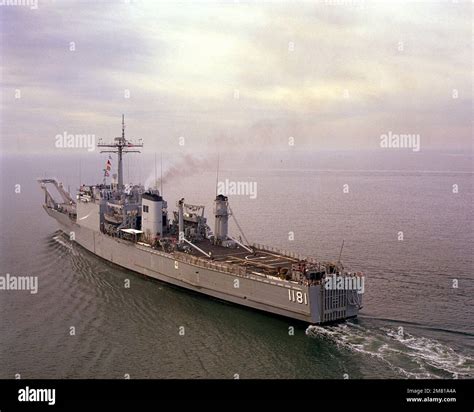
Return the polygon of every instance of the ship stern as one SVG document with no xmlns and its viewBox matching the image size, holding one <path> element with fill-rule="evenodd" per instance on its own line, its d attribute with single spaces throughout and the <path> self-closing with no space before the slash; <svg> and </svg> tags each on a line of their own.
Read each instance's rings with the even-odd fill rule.
<svg viewBox="0 0 474 412">
<path fill-rule="evenodd" d="M 357 317 L 359 311 L 362 307 L 362 303 L 364 290 L 364 278 L 360 276 L 328 276 L 320 284 L 310 286 L 309 290 L 311 314 L 311 322 L 315 324 L 323 324 L 343 321 L 346 319 Z"/>
</svg>

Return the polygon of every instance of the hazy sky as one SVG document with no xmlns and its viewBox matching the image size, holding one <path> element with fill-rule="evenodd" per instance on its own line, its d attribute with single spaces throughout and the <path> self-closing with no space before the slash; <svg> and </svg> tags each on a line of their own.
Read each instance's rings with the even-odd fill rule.
<svg viewBox="0 0 474 412">
<path fill-rule="evenodd" d="M 1 152 L 54 152 L 56 134 L 93 134 L 98 137 L 111 138 L 120 134 L 120 115 L 125 113 L 129 136 L 143 138 L 147 151 L 175 151 L 214 150 L 217 143 L 222 149 L 243 151 L 270 145 L 277 149 L 288 150 L 288 138 L 293 135 L 296 149 L 331 149 L 378 148 L 382 133 L 420 133 L 422 149 L 470 149 L 472 144 L 472 6 L 469 2 L 376 2 L 335 0 L 298 2 L 231 1 L 227 2 L 123 1 L 38 1 L 38 7 L 1 5 Z M 186 144 L 178 146 L 181 135 Z"/>
</svg>

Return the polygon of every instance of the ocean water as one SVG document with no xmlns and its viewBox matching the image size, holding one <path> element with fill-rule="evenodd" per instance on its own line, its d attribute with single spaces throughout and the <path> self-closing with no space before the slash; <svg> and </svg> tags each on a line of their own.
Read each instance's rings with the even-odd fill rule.
<svg viewBox="0 0 474 412">
<path fill-rule="evenodd" d="M 80 180 L 91 183 L 100 180 L 101 156 L 2 156 L 1 161 L 1 226 L 0 275 L 38 276 L 38 293 L 0 290 L 0 378 L 80 378 L 233 378 L 237 375 L 241 378 L 474 378 L 474 343 L 473 186 L 472 155 L 459 153 L 292 153 L 274 153 L 270 155 L 255 154 L 243 157 L 229 152 L 221 160 L 219 180 L 256 182 L 257 198 L 241 195 L 229 197 L 238 222 L 249 240 L 327 259 L 337 259 L 343 239 L 342 260 L 346 266 L 366 273 L 364 306 L 357 320 L 327 327 L 311 326 L 218 301 L 144 278 L 101 260 L 65 238 L 41 208 L 43 197 L 35 179 L 45 174 L 57 177 L 73 190 Z M 196 158 L 176 156 L 165 165 L 164 195 L 172 210 L 177 199 L 184 197 L 188 203 L 205 204 L 212 227 L 212 202 L 215 192 L 215 159 L 211 156 Z M 150 180 L 154 167 L 150 156 L 126 161 L 125 170 L 126 180 Z M 230 231 L 238 236 L 236 225 L 231 222 Z M 124 280 L 130 279 L 130 288 L 124 288 Z M 179 327 L 184 326 L 185 336 L 179 335 Z M 294 336 L 288 333 L 290 325 L 295 328 Z M 15 193 L 16 184 L 21 185 L 20 193 Z"/>
</svg>

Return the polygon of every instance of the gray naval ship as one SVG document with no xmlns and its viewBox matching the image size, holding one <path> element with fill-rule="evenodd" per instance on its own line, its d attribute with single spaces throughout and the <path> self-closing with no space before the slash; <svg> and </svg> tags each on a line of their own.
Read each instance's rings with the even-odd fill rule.
<svg viewBox="0 0 474 412">
<path fill-rule="evenodd" d="M 107 184 L 105 178 L 102 184 L 80 186 L 76 199 L 55 179 L 37 179 L 45 194 L 44 211 L 58 222 L 60 230 L 78 244 L 99 257 L 130 270 L 167 283 L 236 304 L 313 324 L 329 323 L 357 316 L 362 303 L 362 291 L 357 286 L 363 278 L 363 273 L 346 271 L 340 262 L 323 262 L 313 258 L 259 244 L 250 244 L 229 235 L 228 222 L 232 214 L 228 197 L 218 193 L 214 201 L 214 231 L 207 223 L 204 206 L 189 204 L 183 198 L 177 202 L 177 209 L 169 216 L 166 202 L 157 189 L 146 189 L 141 185 L 124 185 L 122 158 L 125 153 L 138 152 L 143 145 L 140 141 L 135 143 L 125 138 L 125 127 L 122 115 L 122 135 L 109 143 L 98 142 L 102 152 L 115 153 L 118 157 L 117 178 L 115 183 Z M 55 187 L 61 197 L 60 201 L 55 200 L 50 191 L 51 186 Z"/>
</svg>

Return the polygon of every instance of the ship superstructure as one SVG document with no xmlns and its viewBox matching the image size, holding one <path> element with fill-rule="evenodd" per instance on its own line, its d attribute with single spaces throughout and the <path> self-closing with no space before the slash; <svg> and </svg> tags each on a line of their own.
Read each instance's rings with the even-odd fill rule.
<svg viewBox="0 0 474 412">
<path fill-rule="evenodd" d="M 110 143 L 99 142 L 98 146 L 105 152 L 116 153 L 118 158 L 118 181 L 109 184 L 81 185 L 75 200 L 56 179 L 37 179 L 45 193 L 44 210 L 58 221 L 61 230 L 85 249 L 109 261 L 131 270 L 165 282 L 234 303 L 315 324 L 337 321 L 356 316 L 362 304 L 362 290 L 357 287 L 363 280 L 362 273 L 346 271 L 341 262 L 322 262 L 316 259 L 257 244 L 251 244 L 245 239 L 229 236 L 229 219 L 232 215 L 228 197 L 222 194 L 217 194 L 214 201 L 214 231 L 208 224 L 204 206 L 187 203 L 183 197 L 177 202 L 176 209 L 169 213 L 168 205 L 157 188 L 146 188 L 141 185 L 124 185 L 122 157 L 124 153 L 136 152 L 144 145 L 140 142 L 136 143 L 125 139 L 125 124 L 122 116 L 122 135 Z M 48 185 L 54 185 L 62 198 L 57 202 L 48 189 Z"/>
</svg>

